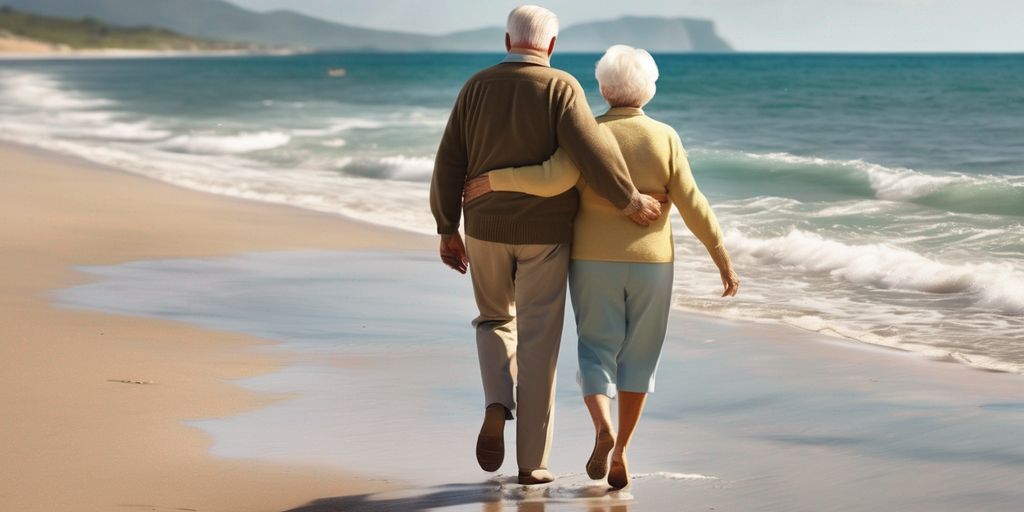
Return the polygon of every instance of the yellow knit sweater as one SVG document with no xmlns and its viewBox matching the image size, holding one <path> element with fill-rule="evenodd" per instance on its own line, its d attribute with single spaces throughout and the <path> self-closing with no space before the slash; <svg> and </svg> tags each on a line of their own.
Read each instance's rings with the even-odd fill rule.
<svg viewBox="0 0 1024 512">
<path fill-rule="evenodd" d="M 587 186 L 574 162 L 559 149 L 543 164 L 494 170 L 489 173 L 490 187 L 496 191 L 508 191 L 548 197 L 560 194 L 576 185 L 580 195 L 580 208 L 575 221 L 572 259 L 629 262 L 671 262 L 674 258 L 672 233 L 667 211 L 649 227 L 642 227 L 634 223 L 616 207 Z M 722 245 L 722 235 L 716 218 L 705 197 L 696 185 L 678 134 L 672 127 L 647 117 L 640 108 L 615 107 L 596 119 L 603 131 L 617 141 L 628 166 L 633 183 L 641 193 L 666 194 L 681 214 L 686 225 L 712 254 Z"/>
</svg>

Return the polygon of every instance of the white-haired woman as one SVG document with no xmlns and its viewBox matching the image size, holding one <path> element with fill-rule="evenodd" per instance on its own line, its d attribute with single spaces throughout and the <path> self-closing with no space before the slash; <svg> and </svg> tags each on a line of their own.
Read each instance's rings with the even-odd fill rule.
<svg viewBox="0 0 1024 512">
<path fill-rule="evenodd" d="M 666 331 L 671 301 L 674 251 L 668 214 L 644 228 L 627 220 L 617 208 L 590 189 L 569 157 L 560 151 L 540 165 L 495 170 L 466 184 L 466 202 L 492 191 L 513 191 L 551 197 L 575 186 L 580 193 L 580 207 L 575 223 L 569 279 L 570 292 L 578 329 L 579 374 L 585 401 L 596 430 L 594 449 L 586 466 L 589 477 L 596 479 L 607 477 L 612 488 L 624 488 L 629 482 L 626 452 L 643 409 L 647 394 L 654 390 L 655 374 Z M 659 69 L 648 52 L 618 44 L 608 49 L 597 65 L 596 76 L 610 111 L 597 119 L 603 131 L 618 142 L 637 190 L 675 204 L 689 230 L 703 243 L 721 274 L 725 296 L 735 296 L 739 282 L 723 244 L 720 228 L 708 202 L 695 184 L 680 138 L 672 127 L 647 117 L 641 108 L 653 98 Z M 611 399 L 618 394 L 618 429 L 611 421 Z"/>
</svg>

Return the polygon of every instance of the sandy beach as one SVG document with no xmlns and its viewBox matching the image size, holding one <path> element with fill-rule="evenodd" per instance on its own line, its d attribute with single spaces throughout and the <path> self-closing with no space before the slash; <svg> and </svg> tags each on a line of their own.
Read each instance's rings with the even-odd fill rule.
<svg viewBox="0 0 1024 512">
<path fill-rule="evenodd" d="M 709 34 L 681 19 L 635 18 L 635 5 L 615 7 L 632 18 L 566 31 L 550 62 L 577 79 L 595 116 L 607 112 L 595 65 L 608 44 L 647 46 L 659 69 L 655 96 L 642 111 L 678 133 L 694 178 L 714 211 L 743 286 L 736 297 L 722 297 L 721 275 L 678 211 L 671 214 L 674 254 L 670 317 L 656 381 L 629 453 L 632 484 L 619 492 L 585 474 L 595 435 L 577 380 L 577 338 L 573 307 L 567 307 L 557 367 L 550 485 L 518 486 L 514 426 L 507 425 L 505 462 L 495 473 L 482 472 L 473 454 L 484 402 L 472 321 L 478 314 L 470 279 L 439 263 L 435 221 L 428 205 L 439 146 L 464 83 L 505 58 L 500 33 L 465 52 L 431 51 L 438 38 L 365 31 L 357 8 L 331 11 L 339 27 L 277 11 L 265 13 L 199 0 L 187 10 L 123 1 L 0 0 L 26 12 L 67 16 L 66 21 L 0 9 L 0 477 L 0 512 L 12 511 L 563 512 L 731 511 L 784 512 L 1020 512 L 1024 507 L 1024 156 L 1020 149 L 1024 54 L 982 52 L 979 38 L 942 39 L 950 53 L 900 52 L 895 40 L 864 38 L 880 53 L 758 50 L 752 45 L 736 52 L 663 52 L 660 34 Z M 473 125 L 513 127 L 518 102 L 506 113 Z M 490 27 L 506 13 L 458 10 Z M 564 51 L 588 40 L 594 54 Z M 485 33 L 471 30 L 449 40 L 466 42 Z M 794 42 L 816 31 L 787 31 Z M 415 33 L 431 21 L 416 15 Z"/>
<path fill-rule="evenodd" d="M 250 336 L 200 330 L 179 323 L 54 308 L 47 297 L 50 290 L 85 281 L 71 265 L 116 263 L 142 259 L 219 256 L 253 250 L 385 248 L 401 250 L 429 247 L 428 239 L 303 210 L 229 199 L 186 190 L 79 161 L 5 144 L 0 147 L 0 218 L 0 325 L 4 325 L 0 349 L 0 398 L 4 418 L 0 424 L 0 502 L 6 510 L 282 510 L 318 498 L 387 488 L 385 483 L 322 467 L 221 459 L 209 456 L 210 437 L 181 420 L 227 416 L 275 402 L 283 397 L 250 392 L 226 382 L 230 379 L 263 374 L 277 370 L 285 358 L 251 350 L 269 341 Z"/>
<path fill-rule="evenodd" d="M 278 49 L 250 50 L 246 49 L 232 50 L 145 50 L 125 48 L 100 48 L 78 49 L 62 45 L 57 45 L 17 36 L 0 31 L 0 60 L 18 60 L 25 61 L 71 59 L 118 59 L 196 57 L 224 57 L 250 55 L 290 55 L 300 53 L 305 50 L 284 48 Z"/>
<path fill-rule="evenodd" d="M 1013 440 L 1023 423 L 1019 377 L 830 338 L 792 328 L 727 321 L 674 311 L 659 382 L 633 449 L 635 485 L 619 494 L 581 476 L 579 465 L 589 452 L 590 426 L 578 396 L 571 320 L 566 325 L 559 372 L 554 484 L 530 489 L 513 484 L 514 460 L 494 476 L 477 470 L 470 449 L 479 414 L 479 386 L 468 324 L 473 308 L 467 280 L 444 269 L 433 258 L 434 240 L 325 214 L 190 191 L 86 162 L 17 146 L 0 146 L 2 237 L 2 402 L 4 409 L 0 503 L 12 510 L 294 510 L 307 511 L 476 510 L 587 511 L 706 510 L 1013 510 L 1022 498 L 1024 454 Z"/>
<path fill-rule="evenodd" d="M 40 55 L 60 51 L 61 49 L 49 44 L 25 38 L 19 37 L 6 33 L 0 33 L 0 56 L 4 56 L 11 54 L 17 56 Z"/>
</svg>

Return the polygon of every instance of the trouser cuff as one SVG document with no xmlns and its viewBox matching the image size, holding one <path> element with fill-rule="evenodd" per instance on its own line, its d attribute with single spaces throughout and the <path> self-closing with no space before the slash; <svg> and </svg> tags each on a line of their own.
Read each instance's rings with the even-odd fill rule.
<svg viewBox="0 0 1024 512">
<path fill-rule="evenodd" d="M 505 406 L 504 404 L 498 403 L 492 403 L 487 406 L 487 409 L 494 407 L 502 407 L 504 410 L 505 420 L 513 420 L 514 417 L 509 407 Z"/>
</svg>

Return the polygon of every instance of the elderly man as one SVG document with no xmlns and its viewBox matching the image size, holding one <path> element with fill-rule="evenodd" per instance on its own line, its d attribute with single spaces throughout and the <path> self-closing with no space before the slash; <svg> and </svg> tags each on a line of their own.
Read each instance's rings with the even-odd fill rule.
<svg viewBox="0 0 1024 512">
<path fill-rule="evenodd" d="M 547 483 L 554 479 L 547 466 L 553 426 L 554 378 L 563 321 L 572 226 L 580 198 L 574 189 L 547 199 L 508 191 L 489 194 L 465 207 L 467 243 L 458 234 L 464 183 L 490 169 L 539 163 L 561 147 L 578 166 L 590 186 L 638 224 L 647 225 L 661 216 L 659 202 L 636 191 L 622 156 L 614 142 L 598 129 L 580 85 L 572 76 L 549 66 L 558 31 L 558 20 L 552 12 L 537 6 L 520 6 L 509 14 L 505 44 L 509 54 L 501 63 L 477 73 L 462 87 L 437 152 L 431 190 L 431 206 L 441 238 L 440 257 L 446 265 L 464 274 L 469 267 L 480 316 L 473 321 L 485 396 L 485 418 L 477 441 L 476 458 L 485 471 L 496 471 L 504 461 L 504 423 L 517 410 L 517 459 L 521 484 Z"/>
</svg>

